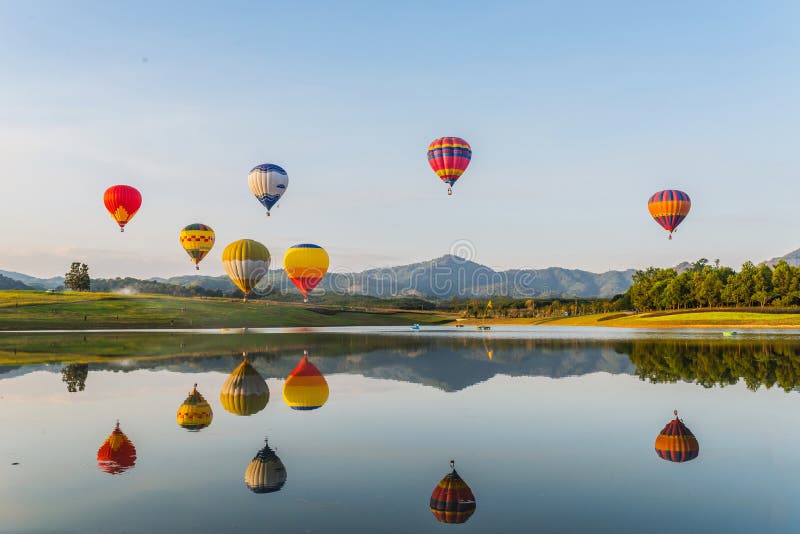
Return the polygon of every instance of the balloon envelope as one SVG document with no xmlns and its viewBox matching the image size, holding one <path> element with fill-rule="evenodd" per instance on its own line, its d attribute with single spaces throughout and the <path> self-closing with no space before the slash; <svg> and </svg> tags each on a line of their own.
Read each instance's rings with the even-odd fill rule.
<svg viewBox="0 0 800 534">
<path fill-rule="evenodd" d="M 451 186 L 458 180 L 467 168 L 471 160 L 472 151 L 470 145 L 463 139 L 456 137 L 442 137 L 434 140 L 429 146 L 427 154 L 429 164 L 433 170 L 441 180 Z"/>
<path fill-rule="evenodd" d="M 327 253 L 322 247 L 312 244 L 300 244 L 289 247 L 284 256 L 284 268 L 288 277 L 307 299 L 307 293 L 312 290 L 322 281 L 329 267 L 329 257 Z"/>
<path fill-rule="evenodd" d="M 687 193 L 677 190 L 664 190 L 656 193 L 649 198 L 648 203 L 648 209 L 651 215 L 657 223 L 670 233 L 670 240 L 672 233 L 685 218 L 689 212 L 691 207 L 691 201 Z"/>
<path fill-rule="evenodd" d="M 213 412 L 211 406 L 201 394 L 197 390 L 197 385 L 195 384 L 192 390 L 179 408 L 176 417 L 178 425 L 190 431 L 197 431 L 207 427 L 211 424 L 213 417 Z"/>
<path fill-rule="evenodd" d="M 251 191 L 263 206 L 267 209 L 268 213 L 271 209 L 278 201 L 288 188 L 288 175 L 282 167 L 272 164 L 262 164 L 253 168 L 248 175 L 248 183 Z"/>
<path fill-rule="evenodd" d="M 248 239 L 242 239 L 229 244 L 223 251 L 222 260 L 225 271 L 237 287 L 243 292 L 245 296 L 249 295 L 261 279 L 267 274 L 270 263 L 270 254 L 267 248 L 259 242 Z"/>
<path fill-rule="evenodd" d="M 473 493 L 469 487 L 453 468 L 450 473 L 441 480 L 431 495 L 430 506 L 431 511 L 440 522 L 447 523 L 464 523 L 472 516 L 476 509 L 476 503 Z"/>
<path fill-rule="evenodd" d="M 674 420 L 670 421 L 662 430 L 656 439 L 655 444 L 655 451 L 660 458 L 673 462 L 685 462 L 690 461 L 698 457 L 699 453 L 699 444 L 696 438 L 693 434 L 683 423 L 678 417 L 676 411 Z"/>
<path fill-rule="evenodd" d="M 123 231 L 125 226 L 141 207 L 142 197 L 138 190 L 128 185 L 115 185 L 108 188 L 104 194 L 104 201 L 105 207 Z"/>
<path fill-rule="evenodd" d="M 265 446 L 257 454 L 250 463 L 245 471 L 244 480 L 248 488 L 253 492 L 258 494 L 275 492 L 281 489 L 285 483 L 287 476 L 285 468 L 281 460 L 265 441 Z"/>
<path fill-rule="evenodd" d="M 283 394 L 284 402 L 291 408 L 297 410 L 314 410 L 324 405 L 329 396 L 329 387 L 323 375 L 308 359 L 306 354 L 287 378 L 283 388 Z"/>
<path fill-rule="evenodd" d="M 179 240 L 181 245 L 190 257 L 194 264 L 199 269 L 199 263 L 213 247 L 215 242 L 215 233 L 211 227 L 198 223 L 188 225 L 182 229 L 179 235 Z"/>
<path fill-rule="evenodd" d="M 136 461 L 136 450 L 133 444 L 120 429 L 118 422 L 115 428 L 98 450 L 97 455 L 98 467 L 103 471 L 112 475 L 122 473 L 134 466 Z"/>
<path fill-rule="evenodd" d="M 220 395 L 220 400 L 225 410 L 236 415 L 247 416 L 257 413 L 265 408 L 269 400 L 269 389 L 264 379 L 248 360 L 244 359 L 228 378 L 223 385 Z"/>
</svg>

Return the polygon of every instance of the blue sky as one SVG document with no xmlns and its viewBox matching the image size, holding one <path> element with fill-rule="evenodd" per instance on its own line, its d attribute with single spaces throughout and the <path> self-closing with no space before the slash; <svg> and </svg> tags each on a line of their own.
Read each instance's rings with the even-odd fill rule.
<svg viewBox="0 0 800 534">
<path fill-rule="evenodd" d="M 521 2 L 489 7 L 483 2 L 355 3 L 193 4 L 114 6 L 94 2 L 0 5 L 0 215 L 4 230 L 1 267 L 43 276 L 63 273 L 71 260 L 88 261 L 95 276 L 143 276 L 191 274 L 194 269 L 178 245 L 177 232 L 192 221 L 210 224 L 217 232 L 217 247 L 202 264 L 203 274 L 222 274 L 220 256 L 225 244 L 245 236 L 261 241 L 272 251 L 276 267 L 288 245 L 312 241 L 330 250 L 331 269 L 343 271 L 424 260 L 447 253 L 458 240 L 469 240 L 476 261 L 498 268 L 559 266 L 592 270 L 674 264 L 704 256 L 737 266 L 746 259 L 763 260 L 797 248 L 796 200 L 800 191 L 798 32 L 800 5 L 794 3 L 656 2 Z M 473 161 L 451 198 L 425 162 L 427 143 L 441 135 L 461 135 L 473 144 Z M 667 186 L 683 189 L 693 198 L 693 210 L 671 243 L 646 212 L 646 199 Z M 268 221 L 247 187 L 247 171 L 262 161 L 283 165 L 291 179 L 287 194 Z M 142 209 L 122 236 L 101 205 L 102 190 L 118 182 L 136 186 L 145 196 Z"/>
</svg>

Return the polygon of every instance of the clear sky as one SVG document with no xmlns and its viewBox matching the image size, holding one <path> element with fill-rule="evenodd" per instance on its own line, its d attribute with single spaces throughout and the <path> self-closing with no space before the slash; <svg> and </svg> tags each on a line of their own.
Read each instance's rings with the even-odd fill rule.
<svg viewBox="0 0 800 534">
<path fill-rule="evenodd" d="M 116 4 L 84 1 L 0 4 L 0 219 L 3 231 L 0 267 L 42 276 L 63 274 L 74 259 L 88 262 L 95 276 L 165 276 L 195 272 L 176 239 L 181 226 L 203 221 L 217 231 L 217 246 L 202 264 L 202 274 L 222 274 L 221 251 L 228 242 L 245 237 L 260 240 L 272 251 L 276 267 L 288 245 L 315 242 L 330 250 L 332 270 L 345 271 L 425 260 L 447 253 L 458 240 L 469 240 L 476 261 L 497 268 L 562 266 L 596 271 L 660 265 L 706 257 L 732 265 L 781 255 L 800 246 L 796 208 L 800 192 L 800 105 L 800 4 L 793 2 L 535 2 L 503 3 L 439 2 L 284 2 L 228 5 L 194 2 Z M 441 135 L 461 135 L 473 145 L 473 162 L 450 198 L 426 163 L 427 143 Z M 247 171 L 263 161 L 282 165 L 291 176 L 288 191 L 269 221 L 247 187 Z M 646 211 L 646 200 L 654 191 L 675 187 L 690 193 L 694 208 L 671 242 Z M 123 182 L 142 190 L 144 206 L 122 235 L 101 204 L 104 189 Z"/>
</svg>

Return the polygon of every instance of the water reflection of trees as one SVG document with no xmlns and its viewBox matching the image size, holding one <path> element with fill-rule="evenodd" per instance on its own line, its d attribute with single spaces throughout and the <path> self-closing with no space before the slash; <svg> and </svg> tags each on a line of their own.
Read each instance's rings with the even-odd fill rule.
<svg viewBox="0 0 800 534">
<path fill-rule="evenodd" d="M 62 380 L 67 386 L 68 392 L 73 393 L 80 391 L 84 391 L 85 387 L 85 383 L 88 376 L 89 367 L 88 364 L 69 364 L 64 367 L 61 372 L 62 376 Z"/>
<path fill-rule="evenodd" d="M 744 340 L 738 342 L 686 340 L 638 340 L 627 342 L 617 342 L 616 351 L 627 354 L 636 368 L 636 376 L 654 383 L 688 381 L 707 387 L 731 385 L 742 379 L 749 389 L 755 391 L 761 386 L 770 388 L 776 385 L 788 392 L 800 384 L 800 342 L 773 340 L 766 341 Z"/>
</svg>

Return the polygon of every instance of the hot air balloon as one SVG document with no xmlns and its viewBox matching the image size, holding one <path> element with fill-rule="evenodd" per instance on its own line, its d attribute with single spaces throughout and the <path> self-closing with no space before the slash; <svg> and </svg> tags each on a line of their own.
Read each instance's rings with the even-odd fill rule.
<svg viewBox="0 0 800 534">
<path fill-rule="evenodd" d="M 270 254 L 267 248 L 259 242 L 248 239 L 242 239 L 229 244 L 223 251 L 222 259 L 224 269 L 233 282 L 244 294 L 245 301 L 260 280 L 267 274 L 270 263 Z"/>
<path fill-rule="evenodd" d="M 284 486 L 287 476 L 285 468 L 282 462 L 273 450 L 269 446 L 265 438 L 265 446 L 260 450 L 249 464 L 245 472 L 244 480 L 248 488 L 253 492 L 259 494 L 277 492 Z"/>
<path fill-rule="evenodd" d="M 98 450 L 97 455 L 98 466 L 100 470 L 113 475 L 122 473 L 134 466 L 136 461 L 136 450 L 133 444 L 128 438 L 120 429 L 119 422 L 117 422 L 115 428 Z"/>
<path fill-rule="evenodd" d="M 687 194 L 678 190 L 664 190 L 656 193 L 649 198 L 648 203 L 648 209 L 651 215 L 663 228 L 669 232 L 669 239 L 672 240 L 672 234 L 680 223 L 684 220 L 691 208 L 691 200 Z"/>
<path fill-rule="evenodd" d="M 265 408 L 269 400 L 269 389 L 264 379 L 245 357 L 242 362 L 231 374 L 223 385 L 220 395 L 220 400 L 225 410 L 236 415 L 247 416 L 257 413 Z"/>
<path fill-rule="evenodd" d="M 430 508 L 437 520 L 443 523 L 465 523 L 476 510 L 476 501 L 470 488 L 458 474 L 454 467 L 454 461 L 450 461 L 451 472 L 442 479 L 432 493 L 430 501 Z"/>
<path fill-rule="evenodd" d="M 179 235 L 179 240 L 181 245 L 190 257 L 196 267 L 199 271 L 199 263 L 207 254 L 212 249 L 215 242 L 215 234 L 212 228 L 204 224 L 197 223 L 186 226 L 182 229 Z"/>
<path fill-rule="evenodd" d="M 284 402 L 291 408 L 297 410 L 314 410 L 325 404 L 329 396 L 329 387 L 322 373 L 308 360 L 308 353 L 304 350 L 304 356 L 287 378 L 283 388 L 283 394 Z"/>
<path fill-rule="evenodd" d="M 674 410 L 675 419 L 669 422 L 660 433 L 655 441 L 655 451 L 660 458 L 673 462 L 685 462 L 690 461 L 698 457 L 699 453 L 699 445 L 697 439 L 678 417 L 678 411 Z"/>
<path fill-rule="evenodd" d="M 105 207 L 120 227 L 120 231 L 124 233 L 124 227 L 137 212 L 141 206 L 142 200 L 140 192 L 136 189 L 127 185 L 115 185 L 108 188 L 104 194 L 104 201 Z"/>
<path fill-rule="evenodd" d="M 470 145 L 463 139 L 456 137 L 442 137 L 436 139 L 429 145 L 427 155 L 429 165 L 442 181 L 448 184 L 448 195 L 452 195 L 452 187 L 467 168 L 471 160 L 472 151 Z"/>
<path fill-rule="evenodd" d="M 201 394 L 197 390 L 197 384 L 194 384 L 193 389 L 179 408 L 176 417 L 178 425 L 190 431 L 198 431 L 209 426 L 213 418 L 213 412 L 211 406 Z"/>
<path fill-rule="evenodd" d="M 248 175 L 248 182 L 250 189 L 259 201 L 267 210 L 267 216 L 269 216 L 271 208 L 277 203 L 288 187 L 288 175 L 284 169 L 277 165 L 271 164 L 262 164 L 253 168 Z"/>
<path fill-rule="evenodd" d="M 308 302 L 307 293 L 315 288 L 323 279 L 329 266 L 329 257 L 327 253 L 322 247 L 312 244 L 300 244 L 289 247 L 284 256 L 284 268 L 288 277 L 300 291 L 304 298 L 304 302 Z"/>
</svg>

